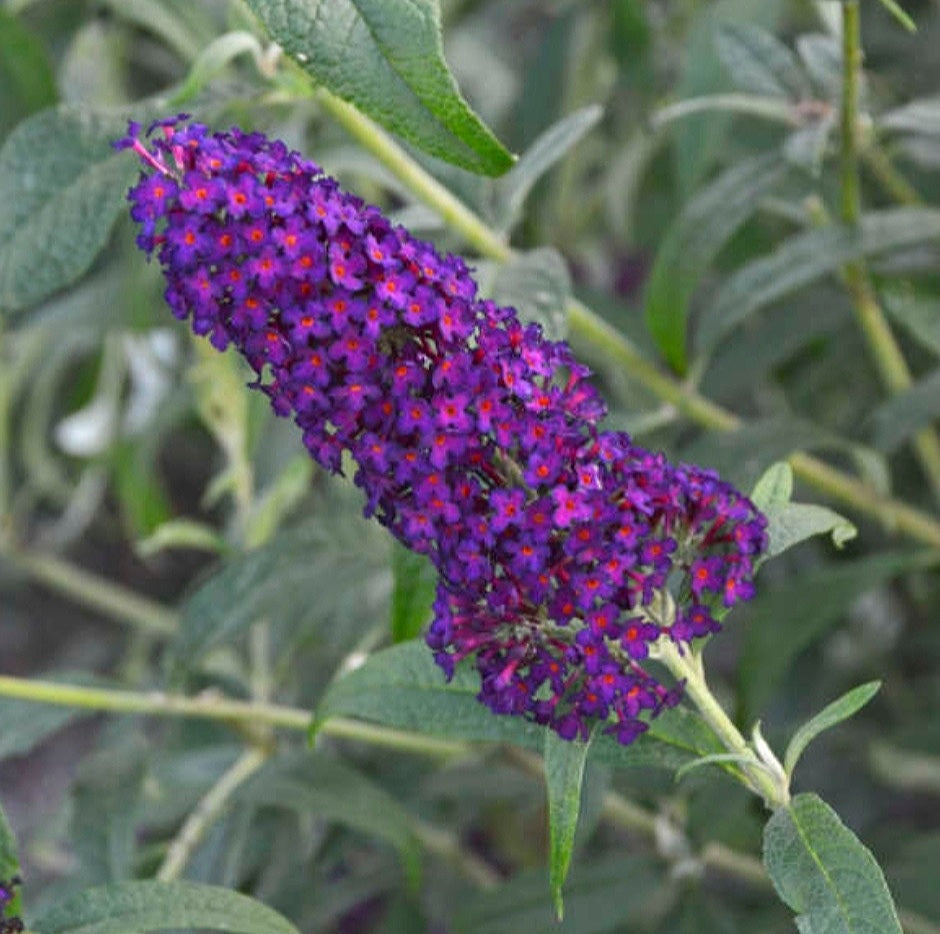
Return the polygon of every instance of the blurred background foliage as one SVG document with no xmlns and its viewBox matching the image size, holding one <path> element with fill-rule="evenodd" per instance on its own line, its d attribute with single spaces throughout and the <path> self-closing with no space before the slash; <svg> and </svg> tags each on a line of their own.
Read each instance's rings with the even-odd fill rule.
<svg viewBox="0 0 940 934">
<path fill-rule="evenodd" d="M 215 693 L 313 710 L 336 677 L 382 647 L 416 637 L 427 616 L 428 571 L 360 517 L 356 491 L 315 471 L 292 428 L 247 391 L 240 362 L 197 345 L 166 313 L 159 270 L 135 251 L 133 227 L 113 193 L 135 177 L 130 160 L 102 156 L 127 121 L 185 109 L 219 129 L 237 123 L 284 139 L 424 237 L 472 257 L 484 290 L 569 340 L 597 371 L 616 426 L 676 458 L 712 465 L 745 489 L 774 461 L 812 451 L 850 485 L 795 458 L 801 500 L 833 504 L 861 530 L 842 551 L 826 539 L 807 542 L 763 568 L 758 599 L 735 611 L 708 654 L 712 678 L 744 726 L 759 717 L 775 747 L 809 715 L 859 681 L 884 678 L 881 695 L 854 720 L 815 743 L 797 770 L 796 787 L 816 789 L 875 850 L 911 931 L 940 931 L 936 867 L 940 864 L 940 580 L 938 576 L 940 463 L 934 430 L 940 404 L 940 3 L 906 0 L 918 31 L 910 34 L 875 0 L 861 3 L 864 70 L 852 140 L 860 166 L 859 216 L 846 204 L 839 3 L 786 0 L 454 0 L 442 4 L 445 56 L 468 102 L 520 160 L 508 174 L 488 179 L 409 148 L 409 160 L 459 198 L 484 224 L 482 236 L 451 223 L 355 131 L 362 126 L 275 49 L 249 5 L 219 0 L 8 0 L 0 6 L 0 411 L 0 654 L 5 672 L 145 690 Z M 175 873 L 255 894 L 309 932 L 550 930 L 544 803 L 537 763 L 497 745 L 409 753 L 326 732 L 308 753 L 301 732 L 280 738 L 191 846 Z M 244 735 L 224 723 L 87 715 L 0 700 L 0 797 L 18 834 L 30 905 L 96 882 L 147 877 L 166 865 L 187 815 L 243 758 Z M 716 770 L 699 769 L 673 785 L 650 763 L 621 769 L 591 759 L 563 931 L 786 932 L 793 924 L 757 865 L 762 819 L 758 804 Z M 43 223 L 43 189 L 74 177 L 68 223 Z M 890 327 L 905 373 L 885 364 L 883 338 L 870 339 L 871 305 Z M 623 336 L 647 368 L 631 366 L 596 320 Z"/>
</svg>

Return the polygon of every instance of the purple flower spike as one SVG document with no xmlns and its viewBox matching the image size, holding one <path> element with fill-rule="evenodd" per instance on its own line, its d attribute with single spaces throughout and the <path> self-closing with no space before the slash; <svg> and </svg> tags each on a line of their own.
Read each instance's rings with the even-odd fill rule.
<svg viewBox="0 0 940 934">
<path fill-rule="evenodd" d="M 221 349 L 233 343 L 248 361 L 277 415 L 292 415 L 312 456 L 327 470 L 340 472 L 344 451 L 356 463 L 355 482 L 366 496 L 365 508 L 410 549 L 428 555 L 441 575 L 427 642 L 448 678 L 462 659 L 472 657 L 481 678 L 480 700 L 496 713 L 524 716 L 569 738 L 586 737 L 596 722 L 623 744 L 645 731 L 648 719 L 678 701 L 682 688 L 667 689 L 641 666 L 653 643 L 664 635 L 683 644 L 718 630 L 713 612 L 751 596 L 755 561 L 766 547 L 766 521 L 746 498 L 706 469 L 668 464 L 663 456 L 635 446 L 627 434 L 599 430 L 606 407 L 566 344 L 547 340 L 538 325 L 520 323 L 515 311 L 479 298 L 471 272 L 459 257 L 442 254 L 352 195 L 284 144 L 238 130 L 211 135 L 201 125 L 159 121 L 164 134 L 144 150 L 134 126 L 123 145 L 138 152 L 146 171 L 129 195 L 143 248 L 162 262 L 171 310 Z M 667 619 L 658 607 L 677 606 Z M 668 587 L 673 600 L 658 599 Z"/>
</svg>

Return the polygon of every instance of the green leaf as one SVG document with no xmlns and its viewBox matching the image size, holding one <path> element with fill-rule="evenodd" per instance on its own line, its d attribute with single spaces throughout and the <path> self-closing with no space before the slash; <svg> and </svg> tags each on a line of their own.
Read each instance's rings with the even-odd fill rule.
<svg viewBox="0 0 940 934">
<path fill-rule="evenodd" d="M 268 763 L 236 793 L 235 800 L 311 813 L 318 817 L 344 825 L 389 842 L 402 854 L 409 878 L 416 879 L 420 869 L 411 818 L 395 798 L 351 766 L 323 753 L 306 752 L 282 755 Z"/>
<path fill-rule="evenodd" d="M 873 681 L 859 686 L 847 692 L 826 707 L 799 728 L 793 736 L 786 750 L 783 764 L 788 777 L 792 775 L 793 770 L 809 743 L 824 731 L 851 717 L 871 700 L 881 687 L 881 681 Z"/>
<path fill-rule="evenodd" d="M 465 899 L 459 909 L 456 926 L 457 934 L 517 934 L 521 931 L 558 934 L 605 934 L 612 931 L 634 930 L 643 925 L 644 915 L 653 903 L 664 896 L 662 872 L 649 857 L 629 856 L 581 865 L 572 869 L 566 888 L 566 913 L 564 921 L 558 922 L 553 911 L 543 870 L 522 872 L 494 890 Z"/>
<path fill-rule="evenodd" d="M 16 837 L 9 823 L 2 806 L 0 806 L 0 880 L 8 880 L 19 873 L 20 869 Z"/>
<path fill-rule="evenodd" d="M 496 184 L 496 199 L 498 203 L 501 229 L 509 229 L 520 213 L 526 198 L 540 178 L 570 151 L 579 141 L 599 123 L 603 115 L 603 108 L 598 105 L 590 105 L 566 116 L 541 133 L 536 139 L 519 157 L 516 163 Z"/>
<path fill-rule="evenodd" d="M 872 414 L 872 442 L 879 450 L 890 453 L 896 450 L 913 435 L 927 426 L 940 415 L 940 368 L 937 368 L 910 389 L 882 403 Z"/>
<path fill-rule="evenodd" d="M 940 357 L 940 300 L 933 297 L 918 296 L 908 289 L 896 288 L 884 289 L 883 297 L 886 310 L 894 321 L 903 327 L 908 334 L 929 351 Z"/>
<path fill-rule="evenodd" d="M 255 547 L 267 543 L 274 535 L 290 513 L 310 491 L 314 470 L 314 461 L 304 452 L 290 460 L 256 500 L 246 523 L 245 540 L 248 547 Z"/>
<path fill-rule="evenodd" d="M 495 715 L 477 700 L 480 678 L 469 664 L 460 665 L 449 683 L 428 648 L 419 642 L 411 642 L 373 653 L 365 664 L 333 682 L 317 708 L 315 726 L 332 716 L 350 716 L 393 727 L 456 740 L 511 743 L 534 749 L 543 749 L 545 729 L 519 717 Z M 656 766 L 673 769 L 701 753 L 716 751 L 709 743 L 707 730 L 694 715 L 678 709 L 667 711 L 653 721 L 648 732 L 628 746 L 622 746 L 609 736 L 597 736 L 589 753 L 601 763 L 615 767 Z"/>
<path fill-rule="evenodd" d="M 788 99 L 797 102 L 810 96 L 811 90 L 806 77 L 795 55 L 771 33 L 753 24 L 745 22 L 732 22 L 719 25 L 716 40 L 716 50 L 729 75 L 740 89 L 747 92 Z"/>
<path fill-rule="evenodd" d="M 112 150 L 109 143 L 127 130 L 125 120 L 62 107 L 42 112 L 20 124 L 0 150 L 0 203 L 5 206 L 0 215 L 0 310 L 19 310 L 37 302 L 83 275 L 104 245 L 115 220 L 123 207 L 126 190 L 138 172 L 133 159 Z"/>
<path fill-rule="evenodd" d="M 170 517 L 170 508 L 157 476 L 156 466 L 148 455 L 146 447 L 133 440 L 124 438 L 118 441 L 111 450 L 115 494 L 119 501 L 130 537 L 137 538 L 148 536 Z"/>
<path fill-rule="evenodd" d="M 739 668 L 739 684 L 742 722 L 752 721 L 763 704 L 774 692 L 795 657 L 837 623 L 853 600 L 895 576 L 914 567 L 930 566 L 937 558 L 926 552 L 889 552 L 853 562 L 842 562 L 818 572 L 801 575 L 794 583 L 776 589 L 760 591 L 749 606 L 741 662 Z"/>
<path fill-rule="evenodd" d="M 545 734 L 544 757 L 545 780 L 548 800 L 550 886 L 557 919 L 561 921 L 564 917 L 564 907 L 562 887 L 568 874 L 581 805 L 582 786 L 590 741 L 567 741 L 559 737 L 554 731 L 548 730 Z"/>
<path fill-rule="evenodd" d="M 802 794 L 793 799 L 789 805 L 778 809 L 767 823 L 764 834 L 764 863 L 780 897 L 797 915 L 797 926 L 802 934 L 901 934 L 901 927 L 883 874 L 872 854 L 842 822 L 833 810 L 814 794 Z"/>
<path fill-rule="evenodd" d="M 765 471 L 755 485 L 750 495 L 750 499 L 757 508 L 763 512 L 768 509 L 780 507 L 789 503 L 792 495 L 793 487 L 793 476 L 792 469 L 788 463 L 780 461 L 773 464 Z"/>
<path fill-rule="evenodd" d="M 790 503 L 790 497 L 793 492 L 793 472 L 787 463 L 779 462 L 771 465 L 757 483 L 751 495 L 751 501 L 768 519 L 767 535 L 770 540 L 766 557 L 773 558 L 803 541 L 816 535 L 831 534 L 833 542 L 838 549 L 859 533 L 851 522 L 825 506 L 818 506 L 814 503 Z"/>
<path fill-rule="evenodd" d="M 0 6 L 0 139 L 4 136 L 20 121 L 32 113 L 54 104 L 57 96 L 55 78 L 53 70 L 40 39 L 12 13 Z"/>
<path fill-rule="evenodd" d="M 437 572 L 427 557 L 411 551 L 395 542 L 392 553 L 393 587 L 391 606 L 391 634 L 394 643 L 406 642 L 419 636 L 431 617 L 437 581 Z"/>
<path fill-rule="evenodd" d="M 355 624 L 368 625 L 369 619 L 355 620 L 356 611 L 364 610 L 372 588 L 364 585 L 374 583 L 378 574 L 387 575 L 387 570 L 376 566 L 376 559 L 385 559 L 385 553 L 376 554 L 364 546 L 374 540 L 373 529 L 362 519 L 352 520 L 346 511 L 343 517 L 324 517 L 278 535 L 266 545 L 231 559 L 190 596 L 182 608 L 179 631 L 169 650 L 176 665 L 196 665 L 209 650 L 237 638 L 262 618 L 292 630 L 310 620 L 349 619 L 344 635 L 355 633 Z"/>
<path fill-rule="evenodd" d="M 647 325 L 659 349 L 674 369 L 684 373 L 686 366 L 686 331 L 690 300 L 700 279 L 725 244 L 753 213 L 760 201 L 783 177 L 787 168 L 776 155 L 764 155 L 738 163 L 725 171 L 692 198 L 673 223 L 658 250 L 645 294 L 645 310 Z"/>
<path fill-rule="evenodd" d="M 499 175 L 511 166 L 514 159 L 464 101 L 443 58 L 439 3 L 435 0 L 322 0 L 314 4 L 301 0 L 248 0 L 248 5 L 258 15 L 274 39 L 329 91 L 348 101 L 382 125 L 435 156 L 480 174 Z"/>
<path fill-rule="evenodd" d="M 836 226 L 796 234 L 787 239 L 771 254 L 749 262 L 728 279 L 701 319 L 697 343 L 701 350 L 710 351 L 721 337 L 759 310 L 831 272 L 848 262 L 940 238 L 940 211 L 927 208 L 899 208 L 867 213 L 861 220 L 856 230 Z"/>
<path fill-rule="evenodd" d="M 85 886 L 121 880 L 133 876 L 138 824 L 136 811 L 141 794 L 147 762 L 148 745 L 141 736 L 133 736 L 115 747 L 99 750 L 81 763 L 74 788 L 71 832 L 79 877 Z"/>
<path fill-rule="evenodd" d="M 696 7 L 683 52 L 682 76 L 675 88 L 676 100 L 681 100 L 729 90 L 731 83 L 715 49 L 715 33 L 721 23 L 751 22 L 773 29 L 783 9 L 780 0 L 764 0 L 760 4 L 748 0 L 719 0 L 713 3 Z M 679 187 L 684 201 L 699 186 L 723 151 L 723 144 L 732 125 L 733 115 L 724 113 L 697 114 L 685 120 L 675 128 L 675 140 Z"/>
<path fill-rule="evenodd" d="M 762 510 L 768 519 L 768 533 L 769 543 L 766 555 L 767 559 L 774 557 L 805 540 L 818 535 L 830 534 L 833 544 L 840 549 L 849 541 L 857 536 L 858 530 L 851 522 L 833 510 L 817 504 L 787 503 L 776 506 L 772 506 Z"/>
<path fill-rule="evenodd" d="M 563 340 L 567 333 L 567 307 L 571 293 L 571 282 L 565 261 L 554 248 L 544 247 L 519 254 L 500 266 L 493 285 L 493 299 L 502 305 L 515 307 L 524 322 L 534 321 L 541 324 L 547 337 L 553 340 Z"/>
<path fill-rule="evenodd" d="M 901 26 L 909 32 L 913 33 L 917 31 L 917 26 L 915 22 L 900 5 L 896 0 L 880 0 L 882 5 Z"/>
<path fill-rule="evenodd" d="M 940 135 L 940 97 L 932 96 L 911 100 L 899 107 L 881 114 L 878 118 L 878 125 L 880 129 L 935 136 Z"/>
<path fill-rule="evenodd" d="M 839 41 L 831 35 L 813 33 L 798 36 L 795 43 L 797 51 L 814 84 L 818 87 L 821 96 L 828 101 L 835 102 L 838 98 L 841 85 L 841 47 Z"/>
<path fill-rule="evenodd" d="M 146 932 L 178 928 L 203 928 L 247 934 L 299 934 L 297 928 L 282 915 L 258 901 L 234 891 L 216 886 L 187 882 L 125 881 L 86 890 L 71 896 L 47 909 L 31 926 L 45 934 L 127 934 L 132 931 Z"/>
</svg>

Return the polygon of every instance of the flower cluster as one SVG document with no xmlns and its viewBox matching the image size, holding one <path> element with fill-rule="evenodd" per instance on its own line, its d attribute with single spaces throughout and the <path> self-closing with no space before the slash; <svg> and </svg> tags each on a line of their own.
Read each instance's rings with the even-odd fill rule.
<svg viewBox="0 0 940 934">
<path fill-rule="evenodd" d="M 24 930 L 24 922 L 17 916 L 7 916 L 7 907 L 12 903 L 16 896 L 16 889 L 21 883 L 20 876 L 14 876 L 10 880 L 0 881 L 0 934 L 18 934 Z"/>
<path fill-rule="evenodd" d="M 472 655 L 481 676 L 480 699 L 495 712 L 524 715 L 568 737 L 585 736 L 595 722 L 626 744 L 646 728 L 646 719 L 678 700 L 640 664 L 661 635 L 684 643 L 717 630 L 715 610 L 751 596 L 754 561 L 766 544 L 765 521 L 748 500 L 709 471 L 678 465 L 636 446 L 626 434 L 599 428 L 606 408 L 566 344 L 547 340 L 538 325 L 521 323 L 514 311 L 480 298 L 465 262 L 421 241 L 351 194 L 282 143 L 237 130 L 210 135 L 204 126 L 170 120 L 147 149 L 135 124 L 118 146 L 136 150 L 147 169 L 129 195 L 142 249 L 158 256 L 166 274 L 168 306 L 221 349 L 232 343 L 247 360 L 277 414 L 293 416 L 314 459 L 336 473 L 352 460 L 366 508 L 406 546 L 431 558 L 441 576 L 428 643 L 448 677 L 461 659 Z"/>
</svg>

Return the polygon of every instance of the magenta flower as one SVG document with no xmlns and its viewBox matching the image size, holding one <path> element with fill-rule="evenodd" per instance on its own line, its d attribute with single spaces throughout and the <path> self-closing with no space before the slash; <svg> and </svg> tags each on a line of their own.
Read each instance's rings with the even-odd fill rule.
<svg viewBox="0 0 940 934">
<path fill-rule="evenodd" d="M 201 125 L 162 121 L 163 134 L 147 150 L 134 129 L 117 146 L 136 150 L 146 171 L 129 195 L 142 249 L 159 257 L 167 279 L 166 297 L 172 312 L 221 349 L 232 343 L 245 357 L 278 415 L 292 415 L 311 454 L 326 469 L 339 473 L 344 452 L 352 457 L 368 515 L 373 515 L 410 549 L 428 555 L 441 575 L 427 642 L 448 677 L 463 658 L 472 657 L 481 677 L 480 700 L 496 713 L 520 715 L 550 726 L 565 738 L 585 737 L 595 722 L 625 744 L 646 730 L 647 719 L 678 700 L 682 686 L 667 690 L 640 664 L 663 633 L 683 643 L 717 630 L 711 610 L 751 596 L 754 561 L 766 546 L 765 521 L 748 500 L 708 470 L 669 464 L 664 457 L 635 446 L 627 434 L 599 429 L 606 408 L 566 344 L 546 340 L 538 325 L 521 323 L 513 310 L 479 298 L 465 262 L 411 236 L 281 143 L 237 130 L 211 135 Z M 667 618 L 656 596 L 670 587 L 677 610 Z"/>
</svg>

